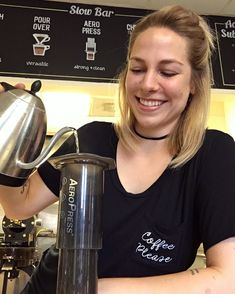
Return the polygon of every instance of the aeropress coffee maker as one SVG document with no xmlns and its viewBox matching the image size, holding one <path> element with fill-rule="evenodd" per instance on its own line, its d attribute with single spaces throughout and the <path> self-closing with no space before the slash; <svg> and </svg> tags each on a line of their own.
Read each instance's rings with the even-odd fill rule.
<svg viewBox="0 0 235 294">
<path fill-rule="evenodd" d="M 102 246 L 102 230 L 101 226 L 102 216 L 102 201 L 104 181 L 104 170 L 115 168 L 114 160 L 109 158 L 101 157 L 93 154 L 79 153 L 75 153 L 50 159 L 50 163 L 56 168 L 61 170 L 61 183 L 59 206 L 58 224 L 57 247 L 59 251 L 58 273 L 57 280 L 57 294 L 97 294 L 97 263 L 98 251 Z"/>
<path fill-rule="evenodd" d="M 98 156 L 93 154 L 79 153 L 76 129 L 69 127 L 62 128 L 55 134 L 45 149 L 41 152 L 46 138 L 46 112 L 42 100 L 35 94 L 41 89 L 41 81 L 35 81 L 29 90 L 20 89 L 3 82 L 1 84 L 6 91 L 0 94 L 0 133 L 1 137 L 0 146 L 0 184 L 15 187 L 23 185 L 33 170 L 47 158 L 52 148 L 64 133 L 73 132 L 76 144 L 77 152 L 63 156 L 56 157 L 50 160 L 51 164 L 56 168 L 61 170 L 60 195 L 60 200 L 58 216 L 57 245 L 59 252 L 59 259 L 57 285 L 57 294 L 97 294 L 97 251 L 102 247 L 102 232 L 101 227 L 102 201 L 104 178 L 104 171 L 115 167 L 113 159 Z"/>
</svg>

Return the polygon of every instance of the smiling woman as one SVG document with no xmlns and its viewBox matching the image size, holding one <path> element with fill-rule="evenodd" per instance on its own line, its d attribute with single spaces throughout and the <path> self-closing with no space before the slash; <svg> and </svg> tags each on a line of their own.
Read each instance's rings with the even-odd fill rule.
<svg viewBox="0 0 235 294">
<path fill-rule="evenodd" d="M 210 77 L 209 60 L 213 46 L 213 37 L 205 21 L 193 11 L 174 5 L 149 14 L 139 21 L 130 35 L 127 62 L 120 76 L 120 121 L 116 124 L 95 121 L 84 125 L 78 129 L 79 149 L 81 153 L 92 153 L 116 160 L 116 169 L 105 171 L 102 219 L 103 223 L 103 246 L 98 255 L 98 294 L 136 294 L 149 293 L 168 294 L 235 293 L 234 277 L 235 273 L 235 187 L 234 183 L 235 165 L 235 144 L 232 137 L 220 131 L 206 129 L 206 123 L 210 94 Z M 0 201 L 7 215 L 22 218 L 35 213 L 57 200 L 60 193 L 60 173 L 47 160 L 30 177 L 25 187 L 13 188 L 0 185 Z M 45 253 L 42 260 L 25 289 L 22 293 L 56 293 L 57 257 L 53 248 Z M 200 244 L 203 244 L 206 257 L 206 267 L 188 270 L 193 263 Z M 76 142 L 73 135 L 56 152 L 54 156 L 76 153 Z M 80 283 L 79 274 L 75 283 Z"/>
<path fill-rule="evenodd" d="M 168 9 L 162 10 L 159 14 L 155 12 L 139 21 L 131 35 L 128 50 L 128 63 L 120 75 L 120 102 L 121 116 L 120 123 L 117 127 L 117 131 L 123 144 L 130 149 L 135 148 L 135 137 L 134 126 L 143 135 L 152 137 L 171 133 L 168 144 L 174 158 L 171 162 L 171 166 L 177 166 L 187 161 L 196 153 L 202 142 L 204 135 L 210 101 L 210 92 L 211 80 L 208 60 L 214 47 L 213 42 L 213 37 L 208 26 L 204 20 L 194 13 L 189 14 L 179 10 L 179 15 L 176 14 L 177 5 L 173 14 L 170 18 Z M 146 123 L 141 126 L 136 116 L 141 114 Z M 144 113 L 150 113 L 146 117 Z M 154 103 L 155 107 L 150 107 Z"/>
</svg>

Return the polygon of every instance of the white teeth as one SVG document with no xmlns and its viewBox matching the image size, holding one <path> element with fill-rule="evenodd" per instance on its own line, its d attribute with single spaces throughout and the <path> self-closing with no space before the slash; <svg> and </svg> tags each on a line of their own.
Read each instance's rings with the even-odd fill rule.
<svg viewBox="0 0 235 294">
<path fill-rule="evenodd" d="M 159 106 L 164 102 L 160 101 L 148 100 L 142 99 L 140 98 L 139 100 L 142 105 L 143 103 L 143 105 L 151 107 L 155 106 Z"/>
</svg>

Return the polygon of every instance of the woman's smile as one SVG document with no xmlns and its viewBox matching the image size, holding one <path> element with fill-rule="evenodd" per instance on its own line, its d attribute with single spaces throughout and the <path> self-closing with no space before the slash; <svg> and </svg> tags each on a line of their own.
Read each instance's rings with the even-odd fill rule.
<svg viewBox="0 0 235 294">
<path fill-rule="evenodd" d="M 163 101 L 158 100 L 154 100 L 139 98 L 138 100 L 140 104 L 148 107 L 160 106 L 161 105 L 165 102 Z"/>
<path fill-rule="evenodd" d="M 156 99 L 152 99 L 138 98 L 137 96 L 137 100 L 138 106 L 139 111 L 148 113 L 158 111 L 164 103 L 166 103 L 167 102 L 162 100 Z"/>
</svg>

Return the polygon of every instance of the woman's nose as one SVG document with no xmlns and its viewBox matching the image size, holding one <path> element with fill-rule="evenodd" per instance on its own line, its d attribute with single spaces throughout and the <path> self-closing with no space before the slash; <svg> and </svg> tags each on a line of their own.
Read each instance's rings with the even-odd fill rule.
<svg viewBox="0 0 235 294">
<path fill-rule="evenodd" d="M 143 89 L 143 90 L 148 91 L 154 91 L 158 90 L 160 86 L 159 83 L 158 76 L 156 72 L 152 72 L 146 72 L 143 78 L 141 85 Z"/>
</svg>

